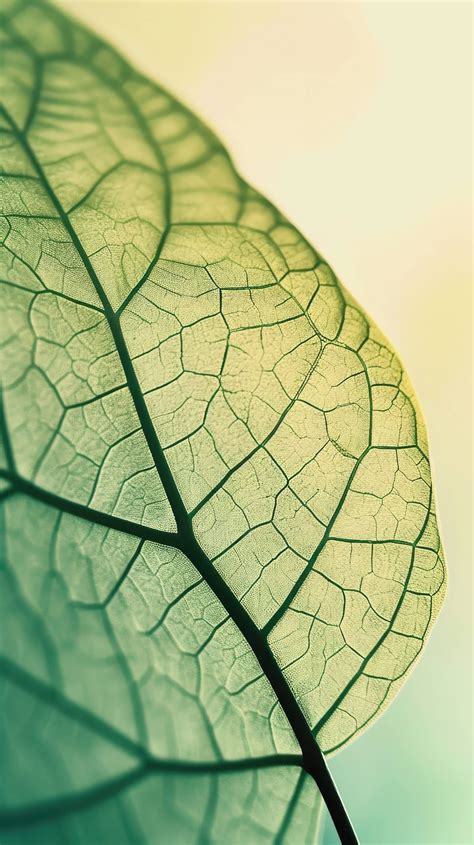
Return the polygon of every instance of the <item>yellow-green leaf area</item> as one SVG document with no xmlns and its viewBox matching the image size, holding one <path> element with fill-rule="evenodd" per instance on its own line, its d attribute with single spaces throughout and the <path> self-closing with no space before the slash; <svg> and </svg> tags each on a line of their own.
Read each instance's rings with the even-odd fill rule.
<svg viewBox="0 0 474 845">
<path fill-rule="evenodd" d="M 384 710 L 408 675 L 442 602 L 445 574 L 436 520 L 425 430 L 408 378 L 390 345 L 319 255 L 277 209 L 244 182 L 216 136 L 172 96 L 131 68 L 119 54 L 50 5 L 22 0 L 8 3 L 2 18 L 3 67 L 1 274 L 1 414 L 2 624 L 0 670 L 4 680 L 5 786 L 0 819 L 3 843 L 145 843 L 292 845 L 315 841 L 321 802 L 317 760 L 351 740 Z"/>
</svg>

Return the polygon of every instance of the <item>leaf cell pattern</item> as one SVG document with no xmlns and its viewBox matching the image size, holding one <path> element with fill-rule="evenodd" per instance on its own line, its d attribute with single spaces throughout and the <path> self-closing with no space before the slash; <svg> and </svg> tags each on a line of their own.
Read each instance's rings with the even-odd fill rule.
<svg viewBox="0 0 474 845">
<path fill-rule="evenodd" d="M 244 182 L 214 134 L 170 95 L 138 74 L 116 52 L 54 8 L 39 2 L 12 2 L 2 16 L 2 48 L 5 58 L 0 144 L 2 149 L 1 287 L 1 424 L 2 601 L 3 755 L 7 772 L 0 818 L 3 843 L 238 843 L 314 843 L 321 801 L 305 759 L 311 745 L 327 754 L 342 747 L 382 712 L 404 682 L 443 599 L 444 567 L 435 517 L 424 427 L 407 376 L 390 346 L 319 255 L 274 207 Z"/>
</svg>

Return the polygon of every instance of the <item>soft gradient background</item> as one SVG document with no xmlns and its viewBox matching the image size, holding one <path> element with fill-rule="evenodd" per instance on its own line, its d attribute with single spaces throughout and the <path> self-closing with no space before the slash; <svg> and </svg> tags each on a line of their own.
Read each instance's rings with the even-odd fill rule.
<svg viewBox="0 0 474 845">
<path fill-rule="evenodd" d="M 131 2 L 72 0 L 62 5 L 116 44 L 144 71 L 166 85 L 215 128 L 232 153 L 242 174 L 278 205 L 327 258 L 346 285 L 373 316 L 397 348 L 414 382 L 427 420 L 440 518 L 450 576 L 448 598 L 421 662 L 389 711 L 354 743 L 329 762 L 362 842 L 383 845 L 461 845 L 472 842 L 471 817 L 472 702 L 471 665 L 471 344 L 471 49 L 472 6 L 468 3 L 394 2 L 309 3 L 287 2 Z M 325 845 L 337 842 L 329 823 L 325 824 Z"/>
</svg>

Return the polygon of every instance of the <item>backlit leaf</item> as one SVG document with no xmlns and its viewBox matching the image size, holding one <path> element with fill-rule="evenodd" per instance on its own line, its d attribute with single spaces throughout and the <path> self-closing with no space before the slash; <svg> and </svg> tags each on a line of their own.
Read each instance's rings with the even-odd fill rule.
<svg viewBox="0 0 474 845">
<path fill-rule="evenodd" d="M 443 598 L 444 569 L 435 518 L 425 433 L 409 381 L 389 344 L 343 287 L 323 259 L 275 208 L 242 180 L 216 136 L 175 99 L 131 68 L 116 52 L 51 6 L 21 1 L 8 3 L 2 20 L 3 98 L 0 138 L 2 152 L 1 293 L 2 451 L 1 455 L 3 751 L 2 844 L 125 843 L 235 843 L 300 845 L 315 839 L 321 798 L 313 777 L 330 800 L 321 755 L 342 747 L 382 712 L 406 678 Z"/>
</svg>

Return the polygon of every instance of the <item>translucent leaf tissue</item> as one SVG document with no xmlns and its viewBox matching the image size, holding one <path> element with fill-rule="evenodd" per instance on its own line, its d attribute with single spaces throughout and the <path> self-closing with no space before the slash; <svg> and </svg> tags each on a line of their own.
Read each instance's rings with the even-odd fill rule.
<svg viewBox="0 0 474 845">
<path fill-rule="evenodd" d="M 416 659 L 444 596 L 444 565 L 436 523 L 425 432 L 409 381 L 392 348 L 321 257 L 273 206 L 243 181 L 217 137 L 168 93 L 136 72 L 111 48 L 46 2 L 6 2 L 1 22 L 4 84 L 0 136 L 2 153 L 1 288 L 1 424 L 2 618 L 0 672 L 2 679 L 2 845 L 171 843 L 175 845 L 299 845 L 316 841 L 320 807 L 326 802 L 343 843 L 357 841 L 323 758 L 354 738 L 389 705 Z"/>
</svg>

